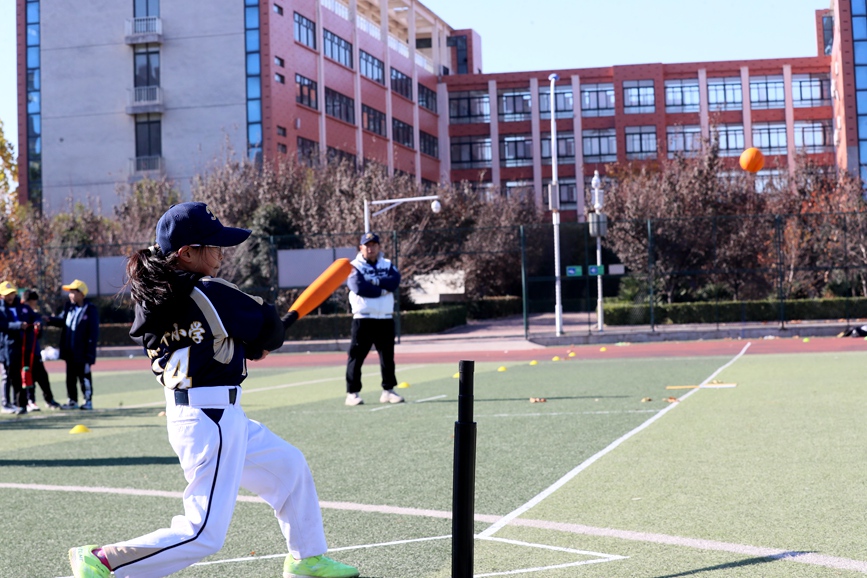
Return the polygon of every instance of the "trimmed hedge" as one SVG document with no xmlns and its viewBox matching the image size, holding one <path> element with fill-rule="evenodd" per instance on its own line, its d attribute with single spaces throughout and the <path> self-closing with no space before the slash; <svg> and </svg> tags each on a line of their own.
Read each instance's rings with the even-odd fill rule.
<svg viewBox="0 0 867 578">
<path fill-rule="evenodd" d="M 501 297 L 490 297 L 467 303 L 467 317 L 476 320 L 489 319 L 503 317 L 513 315 L 522 314 L 523 310 L 523 302 L 521 297 L 513 296 L 503 296 Z"/>
<path fill-rule="evenodd" d="M 654 324 L 732 323 L 776 321 L 780 319 L 780 302 L 776 300 L 729 302 L 728 301 L 662 304 L 653 306 Z M 867 317 L 867 298 L 831 298 L 826 299 L 788 300 L 783 302 L 785 320 L 812 320 L 862 318 Z M 650 307 L 645 304 L 604 304 L 605 322 L 610 325 L 644 325 L 650 323 Z"/>
</svg>

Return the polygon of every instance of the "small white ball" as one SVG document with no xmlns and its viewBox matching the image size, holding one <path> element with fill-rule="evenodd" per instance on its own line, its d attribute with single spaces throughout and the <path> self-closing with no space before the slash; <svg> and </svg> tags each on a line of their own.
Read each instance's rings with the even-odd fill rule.
<svg viewBox="0 0 867 578">
<path fill-rule="evenodd" d="M 438 213 L 442 210 L 442 206 L 440 202 L 441 201 L 434 199 L 431 204 L 431 209 L 434 213 Z"/>
</svg>

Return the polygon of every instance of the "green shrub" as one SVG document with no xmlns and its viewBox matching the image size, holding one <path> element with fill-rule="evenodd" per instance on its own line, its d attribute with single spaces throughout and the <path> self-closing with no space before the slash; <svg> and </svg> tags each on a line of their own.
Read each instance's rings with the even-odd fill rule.
<svg viewBox="0 0 867 578">
<path fill-rule="evenodd" d="M 467 317 L 476 320 L 489 319 L 521 314 L 523 309 L 522 304 L 522 298 L 515 296 L 503 296 L 501 297 L 488 297 L 467 303 Z"/>
</svg>

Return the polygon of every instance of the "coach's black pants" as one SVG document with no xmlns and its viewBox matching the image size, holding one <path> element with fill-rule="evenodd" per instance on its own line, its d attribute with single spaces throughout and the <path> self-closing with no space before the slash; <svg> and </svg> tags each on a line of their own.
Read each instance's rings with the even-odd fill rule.
<svg viewBox="0 0 867 578">
<path fill-rule="evenodd" d="M 346 381 L 347 393 L 357 393 L 361 391 L 362 387 L 361 379 L 362 365 L 372 346 L 375 346 L 379 356 L 382 382 L 382 389 L 393 389 L 397 384 L 395 373 L 394 352 L 395 328 L 393 318 L 386 319 L 354 318 L 352 324 L 352 329 L 346 374 Z"/>
</svg>

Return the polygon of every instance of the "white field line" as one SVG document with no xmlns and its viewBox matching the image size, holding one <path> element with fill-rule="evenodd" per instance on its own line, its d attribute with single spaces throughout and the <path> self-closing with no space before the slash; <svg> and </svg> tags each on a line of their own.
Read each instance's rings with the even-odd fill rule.
<svg viewBox="0 0 867 578">
<path fill-rule="evenodd" d="M 243 389 L 243 396 L 245 396 L 256 393 L 296 387 L 334 381 L 341 381 L 345 379 L 342 375 L 334 377 L 324 378 L 313 380 L 309 380 L 259 388 Z M 117 408 L 103 408 L 112 410 L 121 409 L 135 409 L 140 408 L 165 406 L 165 401 L 159 401 L 133 405 L 129 405 Z M 397 369 L 397 373 L 426 367 L 426 365 L 407 365 Z M 375 374 L 373 370 L 364 375 L 371 377 Z"/>
<path fill-rule="evenodd" d="M 535 572 L 600 563 L 609 562 L 626 559 L 628 557 L 623 556 L 586 551 L 541 544 L 531 543 L 495 537 L 490 537 L 486 538 L 478 538 L 490 541 L 496 541 L 519 546 L 563 552 L 583 556 L 595 556 L 592 559 L 560 564 L 517 569 L 499 572 L 480 574 L 474 574 L 474 578 L 519 574 Z"/>
<path fill-rule="evenodd" d="M 419 400 L 416 400 L 410 403 L 421 403 L 433 400 L 448 397 L 444 394 L 432 397 Z M 388 409 L 393 406 L 398 406 L 404 404 L 390 404 L 382 406 L 369 410 L 372 411 L 377 411 L 381 410 Z"/>
<path fill-rule="evenodd" d="M 513 519 L 508 524 L 514 527 L 528 527 L 584 535 L 705 550 L 726 552 L 745 556 L 764 557 L 830 568 L 856 571 L 867 573 L 867 561 L 811 553 L 670 535 L 595 527 L 577 524 L 528 519 Z M 182 501 L 183 493 L 179 492 L 121 488 L 9 483 L 0 482 L 0 489 L 64 492 L 76 492 L 170 498 Z M 435 510 L 342 502 L 321 501 L 320 506 L 324 509 L 329 509 L 446 519 L 451 519 L 451 512 Z M 473 519 L 477 522 L 490 523 L 503 519 L 497 515 L 476 514 Z M 238 496 L 240 502 L 266 504 L 259 496 Z M 505 539 L 476 535 L 478 539 L 506 541 Z M 336 551 L 369 546 L 350 546 L 330 550 Z"/>
<path fill-rule="evenodd" d="M 499 521 L 480 533 L 479 537 L 490 537 L 509 523 L 540 503 L 594 463 L 615 449 L 624 442 L 645 429 L 675 408 L 679 403 L 673 403 L 657 413 L 639 426 L 625 434 L 594 455 L 589 458 L 562 477 L 553 484 L 526 503 L 505 516 Z M 742 350 L 733 358 L 715 371 L 700 384 L 699 388 L 709 382 L 717 375 L 736 361 L 747 351 L 751 344 L 749 341 Z M 690 390 L 678 399 L 683 401 L 696 392 L 698 389 Z"/>
</svg>

